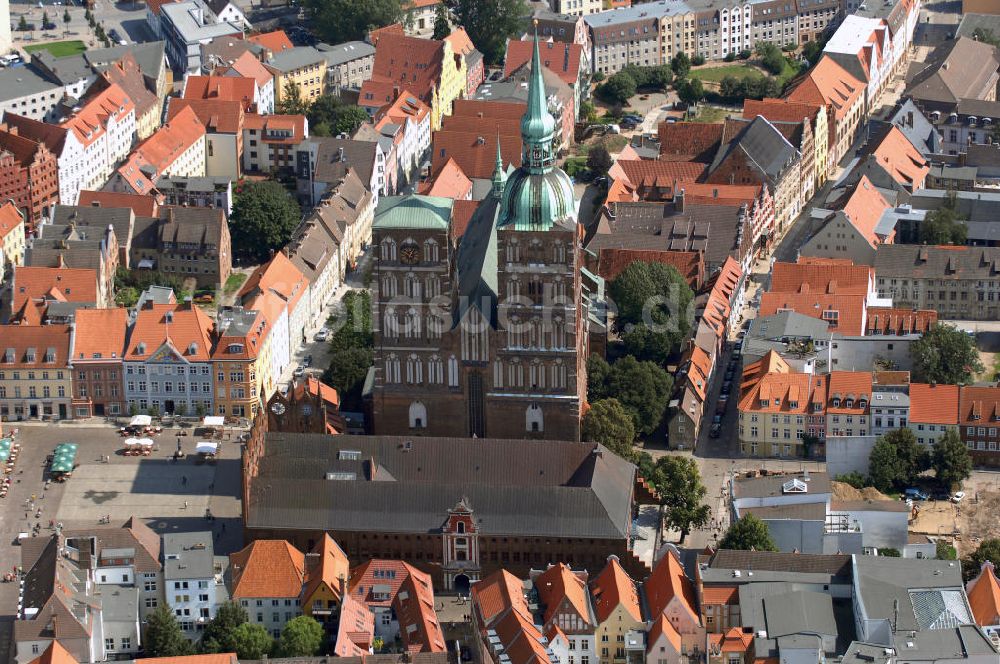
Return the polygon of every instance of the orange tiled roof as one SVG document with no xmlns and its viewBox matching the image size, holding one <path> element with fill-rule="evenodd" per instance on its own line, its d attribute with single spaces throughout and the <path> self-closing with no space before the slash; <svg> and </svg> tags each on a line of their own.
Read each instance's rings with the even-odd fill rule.
<svg viewBox="0 0 1000 664">
<path fill-rule="evenodd" d="M 254 35 L 247 37 L 248 41 L 263 47 L 275 53 L 294 48 L 294 46 L 286 34 L 283 30 L 276 30 L 271 32 Z"/>
<path fill-rule="evenodd" d="M 637 622 L 642 622 L 642 616 L 636 584 L 621 566 L 617 558 L 609 558 L 607 565 L 594 579 L 589 586 L 597 618 L 597 623 L 604 623 L 618 606 L 622 606 L 629 615 Z"/>
<path fill-rule="evenodd" d="M 148 194 L 153 188 L 153 182 L 146 174 L 151 172 L 156 180 L 184 153 L 205 136 L 205 129 L 192 109 L 186 107 L 134 150 L 127 161 L 116 171 L 137 194 Z"/>
<path fill-rule="evenodd" d="M 443 635 L 434 610 L 434 596 L 429 575 L 402 561 L 373 559 L 352 571 L 349 585 L 350 593 L 369 606 L 391 606 L 397 614 L 404 648 L 409 652 L 444 652 L 445 647 Z M 387 590 L 386 599 L 374 597 L 374 586 L 381 586 Z M 406 590 L 404 598 L 400 590 Z"/>
<path fill-rule="evenodd" d="M 168 104 L 168 121 L 172 120 L 185 109 L 190 108 L 196 115 L 207 132 L 219 134 L 240 134 L 242 130 L 244 112 L 242 102 L 215 98 L 207 99 L 179 98 L 171 98 Z"/>
<path fill-rule="evenodd" d="M 539 48 L 543 65 L 558 75 L 560 79 L 570 86 L 576 86 L 579 81 L 580 70 L 583 48 L 580 44 L 549 41 L 540 43 Z M 504 78 L 508 77 L 531 60 L 533 49 L 533 40 L 512 40 L 508 42 L 504 65 Z"/>
<path fill-rule="evenodd" d="M 657 133 L 661 145 L 660 154 L 660 160 L 679 161 L 696 161 L 710 163 L 715 156 L 716 150 L 722 138 L 724 125 L 720 123 L 703 123 L 681 122 L 671 123 L 663 122 L 658 127 Z"/>
<path fill-rule="evenodd" d="M 585 622 L 592 623 L 585 581 L 568 566 L 561 562 L 551 566 L 535 579 L 535 586 L 542 602 L 546 604 L 545 623 L 551 622 L 564 601 L 567 601 L 580 618 Z"/>
<path fill-rule="evenodd" d="M 122 358 L 125 346 L 128 314 L 125 308 L 119 307 L 106 309 L 79 309 L 75 315 L 74 359 L 81 360 Z"/>
<path fill-rule="evenodd" d="M 866 409 L 860 407 L 859 403 L 862 398 L 870 401 L 872 389 L 872 374 L 867 371 L 834 371 L 829 373 L 829 392 L 828 397 L 830 401 L 827 411 L 834 414 L 863 414 Z M 854 399 L 853 406 L 849 408 L 844 401 L 848 398 Z M 833 407 L 833 399 L 840 399 L 840 406 Z"/>
<path fill-rule="evenodd" d="M 820 264 L 805 262 L 791 263 L 777 262 L 773 265 L 770 292 L 784 292 L 788 293 L 809 292 L 848 295 L 867 295 L 874 271 L 870 266 L 847 264 Z"/>
<path fill-rule="evenodd" d="M 325 533 L 313 552 L 315 555 L 311 558 L 310 567 L 307 571 L 306 587 L 303 593 L 303 598 L 310 598 L 322 584 L 325 584 L 338 598 L 342 594 L 342 581 L 345 586 L 350 575 L 350 564 L 346 555 L 329 534 Z"/>
<path fill-rule="evenodd" d="M 710 586 L 704 588 L 702 594 L 702 605 L 727 605 L 738 604 L 738 586 Z"/>
<path fill-rule="evenodd" d="M 271 144 L 299 144 L 306 136 L 306 117 L 302 115 L 285 115 L 275 114 L 263 116 L 255 113 L 245 113 L 244 118 L 244 129 L 252 129 L 260 132 L 256 138 L 264 143 Z M 267 134 L 269 129 L 291 130 L 291 136 L 274 136 Z"/>
<path fill-rule="evenodd" d="M 229 101 L 240 101 L 244 106 L 245 110 L 251 110 L 254 100 L 256 82 L 254 78 L 209 75 L 205 76 L 188 76 L 185 82 L 183 93 L 183 99 L 219 99 Z"/>
<path fill-rule="evenodd" d="M 824 108 L 824 104 L 801 102 L 797 102 L 786 99 L 765 98 L 761 100 L 744 99 L 743 118 L 751 120 L 758 116 L 762 116 L 772 122 L 800 122 L 805 118 L 809 118 L 814 132 L 817 115 Z"/>
<path fill-rule="evenodd" d="M 661 613 L 654 620 L 652 625 L 649 630 L 648 641 L 648 648 L 651 649 L 660 641 L 661 637 L 664 637 L 670 642 L 677 653 L 680 653 L 682 649 L 680 634 L 669 621 L 666 615 Z"/>
<path fill-rule="evenodd" d="M 110 208 L 130 208 L 136 216 L 156 217 L 158 205 L 155 197 L 151 195 L 128 194 L 104 191 L 92 191 L 82 190 L 79 195 L 78 206 L 92 206 Z"/>
<path fill-rule="evenodd" d="M 497 138 L 495 128 L 487 125 L 478 131 L 457 131 L 446 128 L 433 133 L 433 142 L 432 172 L 437 172 L 452 158 L 467 177 L 474 179 L 491 179 L 495 167 Z M 522 146 L 519 131 L 516 135 L 509 133 L 500 135 L 501 154 L 505 166 L 520 167 Z"/>
<path fill-rule="evenodd" d="M 422 99 L 427 100 L 433 89 L 438 83 L 442 66 L 444 51 L 443 42 L 408 36 L 394 32 L 382 31 L 374 43 L 376 49 L 371 79 L 363 84 L 359 97 L 359 103 L 364 105 L 366 101 L 384 99 L 385 87 L 406 87 Z"/>
<path fill-rule="evenodd" d="M 125 359 L 132 361 L 148 359 L 168 341 L 180 355 L 190 362 L 205 362 L 210 359 L 211 343 L 211 335 L 214 323 L 198 306 L 190 307 L 178 304 L 156 304 L 139 311 L 130 337 Z"/>
<path fill-rule="evenodd" d="M 250 51 L 244 51 L 239 57 L 234 60 L 230 66 L 230 70 L 245 78 L 251 78 L 255 80 L 259 88 L 264 87 L 274 79 L 271 74 L 257 58 Z"/>
<path fill-rule="evenodd" d="M 680 604 L 690 615 L 696 624 L 700 622 L 698 614 L 695 610 L 696 602 L 694 589 L 691 581 L 687 578 L 680 562 L 671 551 L 667 551 L 656 564 L 644 585 L 644 589 L 650 614 L 654 619 L 659 617 L 673 599 L 677 598 Z"/>
<path fill-rule="evenodd" d="M 804 373 L 768 373 L 744 383 L 747 388 L 739 403 L 739 410 L 743 412 L 805 414 L 810 411 L 810 403 L 824 403 L 826 395 L 826 381 L 824 376 L 816 376 Z"/>
<path fill-rule="evenodd" d="M 706 399 L 709 381 L 713 363 L 712 358 L 706 351 L 699 346 L 694 345 L 686 355 L 686 359 L 690 359 L 689 369 L 687 375 L 687 381 L 698 397 L 703 403 Z"/>
<path fill-rule="evenodd" d="M 69 355 L 72 330 L 69 325 L 22 325 L 5 325 L 0 340 L 0 367 L 7 369 L 40 369 L 65 367 L 70 360 Z"/>
<path fill-rule="evenodd" d="M 733 652 L 740 653 L 745 652 L 751 647 L 754 637 L 752 633 L 745 632 L 741 627 L 732 627 L 724 634 L 719 633 L 709 634 L 710 645 L 718 652 L 722 653 Z"/>
<path fill-rule="evenodd" d="M 508 610 L 520 613 L 530 618 L 530 613 L 524 595 L 523 585 L 520 579 L 502 569 L 486 577 L 473 585 L 471 589 L 471 596 L 474 608 L 478 612 L 481 624 L 490 625 L 496 617 Z"/>
<path fill-rule="evenodd" d="M 77 660 L 66 650 L 58 640 L 52 640 L 40 656 L 30 661 L 29 664 L 79 664 Z"/>
<path fill-rule="evenodd" d="M 884 240 L 876 234 L 875 230 L 883 212 L 891 206 L 870 181 L 867 176 L 862 176 L 843 209 L 852 224 L 873 248 L 885 241 L 891 242 L 891 236 Z"/>
<path fill-rule="evenodd" d="M 232 572 L 232 599 L 277 598 L 298 598 L 302 592 L 305 569 L 305 555 L 284 540 L 256 540 L 241 550 L 230 555 L 230 568 Z"/>
<path fill-rule="evenodd" d="M 634 187 L 651 187 L 666 188 L 672 196 L 674 187 L 687 189 L 695 185 L 695 181 L 703 175 L 707 169 L 707 165 L 699 162 L 676 161 L 676 162 L 641 160 L 618 160 L 609 175 L 616 177 L 619 169 Z M 713 185 L 707 185 L 707 191 L 711 191 Z M 754 187 L 741 187 L 741 189 L 754 189 Z"/>
<path fill-rule="evenodd" d="M 656 262 L 673 266 L 693 289 L 700 288 L 704 275 L 703 253 L 698 251 L 671 251 L 605 248 L 601 248 L 599 255 L 599 275 L 607 280 L 613 279 L 635 261 Z"/>
<path fill-rule="evenodd" d="M 885 307 L 868 307 L 866 326 L 866 334 L 901 335 L 925 332 L 938 321 L 938 312 L 934 310 L 920 310 Z"/>
<path fill-rule="evenodd" d="M 465 174 L 452 157 L 445 164 L 431 182 L 422 184 L 420 193 L 424 195 L 444 197 L 456 200 L 470 199 L 472 189 L 472 182 Z"/>
<path fill-rule="evenodd" d="M 11 201 L 6 201 L 0 208 L 0 239 L 4 238 L 16 229 L 20 229 L 23 234 L 23 218 L 17 206 Z"/>
<path fill-rule="evenodd" d="M 831 58 L 824 55 L 795 88 L 785 96 L 788 100 L 798 102 L 829 105 L 834 108 L 834 120 L 841 120 L 864 93 L 866 87 L 845 70 Z"/>
<path fill-rule="evenodd" d="M 982 565 L 980 573 L 976 578 L 969 582 L 967 593 L 970 606 L 977 624 L 984 627 L 1000 624 L 1000 582 L 997 578 L 994 565 L 991 561 L 987 561 Z"/>
<path fill-rule="evenodd" d="M 899 128 L 893 125 L 883 138 L 873 153 L 879 165 L 883 167 L 897 182 L 912 191 L 922 187 L 930 168 L 927 159 L 916 149 Z"/>
<path fill-rule="evenodd" d="M 553 664 L 542 641 L 542 634 L 533 623 L 530 617 L 514 610 L 505 614 L 494 624 L 493 628 L 500 640 L 505 652 L 510 658 L 512 663 L 523 664 Z M 556 632 L 549 630 L 553 636 Z"/>
<path fill-rule="evenodd" d="M 408 118 L 420 124 L 431 111 L 430 107 L 415 95 L 407 90 L 403 89 L 394 101 L 380 109 L 375 116 L 375 128 L 380 129 L 386 124 L 390 122 L 397 124 L 404 125 Z"/>
<path fill-rule="evenodd" d="M 450 34 L 442 40 L 450 44 L 453 54 L 464 56 L 469 54 L 476 50 L 472 41 L 465 29 L 461 27 L 456 27 Z"/>
<path fill-rule="evenodd" d="M 960 388 L 959 409 L 959 425 L 966 426 L 985 426 L 984 422 L 989 422 L 993 425 L 1000 420 L 1000 387 L 988 386 L 964 386 Z"/>
<path fill-rule="evenodd" d="M 334 654 L 339 657 L 354 657 L 363 658 L 369 654 L 374 638 L 374 614 L 365 604 L 348 594 L 343 599 L 340 604 L 340 613 L 337 621 L 338 625 L 336 639 L 334 646 Z"/>
<path fill-rule="evenodd" d="M 911 383 L 909 387 L 910 411 L 910 420 L 914 422 L 930 424 L 957 425 L 959 420 L 959 407 L 960 391 L 958 385 L 938 384 Z"/>
<path fill-rule="evenodd" d="M 308 290 L 308 282 L 302 273 L 283 252 L 277 252 L 269 262 L 258 267 L 247 280 L 239 292 L 238 297 L 246 304 L 247 299 L 259 293 L 269 291 L 278 295 L 287 307 L 290 315 Z"/>
<path fill-rule="evenodd" d="M 456 200 L 453 204 L 450 231 L 451 237 L 454 242 L 458 243 L 464 235 L 473 215 L 478 207 L 481 201 L 467 200 Z"/>
<path fill-rule="evenodd" d="M 134 103 L 121 87 L 114 83 L 110 83 L 104 90 L 85 101 L 83 106 L 70 118 L 62 124 L 68 128 L 75 134 L 77 138 L 85 147 L 90 145 L 105 132 L 109 119 L 113 118 L 117 122 L 121 122 L 131 113 L 135 112 Z"/>
<path fill-rule="evenodd" d="M 762 295 L 758 316 L 768 316 L 785 311 L 792 311 L 828 322 L 832 330 L 848 335 L 864 335 L 865 297 L 858 295 L 844 295 L 807 292 L 803 293 L 779 293 L 769 292 Z"/>
<path fill-rule="evenodd" d="M 12 309 L 16 312 L 28 301 L 47 299 L 68 302 L 97 303 L 97 275 L 95 270 L 82 268 L 17 266 L 14 270 L 14 290 L 12 298 Z"/>
</svg>

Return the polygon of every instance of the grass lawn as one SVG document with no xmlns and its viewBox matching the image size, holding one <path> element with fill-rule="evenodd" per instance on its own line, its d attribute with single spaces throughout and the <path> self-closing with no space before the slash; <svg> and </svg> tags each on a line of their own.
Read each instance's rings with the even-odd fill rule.
<svg viewBox="0 0 1000 664">
<path fill-rule="evenodd" d="M 243 273 L 233 273 L 227 278 L 224 288 L 224 292 L 228 295 L 237 291 L 247 279 L 247 275 Z"/>
<path fill-rule="evenodd" d="M 699 108 L 697 115 L 689 121 L 701 123 L 717 123 L 721 122 L 729 115 L 730 111 L 702 104 Z"/>
<path fill-rule="evenodd" d="M 712 82 L 719 83 L 724 77 L 729 76 L 742 79 L 751 76 L 756 77 L 760 77 L 764 75 L 760 70 L 747 64 L 730 64 L 716 67 L 709 67 L 698 69 L 692 69 L 690 73 L 690 77 L 699 79 L 705 82 Z"/>
<path fill-rule="evenodd" d="M 86 51 L 86 47 L 83 41 L 77 40 L 68 40 L 70 41 L 53 42 L 45 44 L 40 44 L 25 46 L 25 51 L 31 53 L 42 50 L 46 50 L 56 57 L 63 57 L 76 55 Z"/>
</svg>

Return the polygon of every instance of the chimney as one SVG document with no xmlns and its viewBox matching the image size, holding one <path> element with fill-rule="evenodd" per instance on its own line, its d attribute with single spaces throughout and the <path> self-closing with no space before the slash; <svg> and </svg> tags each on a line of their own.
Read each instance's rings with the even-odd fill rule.
<svg viewBox="0 0 1000 664">
<path fill-rule="evenodd" d="M 675 193 L 674 200 L 675 208 L 677 212 L 684 212 L 684 206 L 685 190 L 683 187 Z"/>
<path fill-rule="evenodd" d="M 345 152 L 343 147 L 339 147 L 338 150 L 338 156 L 337 161 L 340 162 L 344 162 L 345 160 Z"/>
</svg>

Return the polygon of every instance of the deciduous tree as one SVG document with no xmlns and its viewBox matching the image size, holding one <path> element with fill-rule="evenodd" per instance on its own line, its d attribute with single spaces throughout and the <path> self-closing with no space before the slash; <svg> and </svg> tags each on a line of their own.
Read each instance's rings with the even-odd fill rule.
<svg viewBox="0 0 1000 664">
<path fill-rule="evenodd" d="M 962 442 L 957 432 L 953 429 L 949 429 L 941 439 L 935 444 L 932 455 L 932 467 L 938 480 L 949 488 L 969 478 L 973 468 L 972 458 L 965 443 Z"/>
<path fill-rule="evenodd" d="M 913 362 L 914 381 L 930 383 L 953 384 L 971 382 L 974 374 L 984 370 L 976 348 L 974 339 L 961 330 L 942 323 L 937 323 L 910 346 L 910 355 Z"/>
<path fill-rule="evenodd" d="M 598 144 L 589 150 L 587 157 L 587 168 L 596 176 L 602 176 L 607 175 L 608 171 L 614 163 L 610 154 L 606 148 L 602 145 Z"/>
<path fill-rule="evenodd" d="M 585 441 L 600 443 L 619 456 L 632 461 L 635 457 L 635 450 L 633 446 L 636 436 L 635 424 L 631 415 L 625 407 L 616 398 L 609 398 L 592 403 L 582 421 L 582 433 Z"/>
<path fill-rule="evenodd" d="M 268 632 L 262 625 L 247 623 L 239 624 L 232 632 L 232 640 L 234 644 L 234 649 L 228 652 L 235 652 L 239 660 L 260 660 L 273 651 L 274 641 Z"/>
<path fill-rule="evenodd" d="M 272 251 L 278 251 L 288 242 L 299 223 L 301 214 L 298 203 L 280 183 L 272 181 L 246 183 L 235 198 L 230 223 L 231 242 L 235 254 L 254 261 L 264 261 L 270 258 Z"/>
<path fill-rule="evenodd" d="M 190 655 L 194 653 L 194 646 L 184 635 L 171 609 L 165 606 L 161 606 L 147 616 L 146 626 L 143 641 L 145 652 L 148 657 L 173 657 Z"/>
<path fill-rule="evenodd" d="M 754 515 L 746 514 L 730 526 L 719 544 L 719 549 L 742 550 L 771 551 L 778 550 L 766 524 Z"/>
<path fill-rule="evenodd" d="M 248 622 L 247 612 L 237 603 L 233 601 L 229 601 L 219 606 L 215 616 L 205 627 L 200 640 L 200 648 L 203 653 L 224 653 L 233 652 L 237 646 L 234 638 L 234 631 L 240 626 Z"/>
<path fill-rule="evenodd" d="M 702 483 L 697 464 L 692 457 L 668 455 L 658 459 L 655 466 L 652 482 L 660 496 L 664 511 L 664 524 L 669 528 L 680 531 L 682 543 L 692 528 L 701 527 L 708 523 L 711 513 L 710 507 L 702 502 L 708 491 Z"/>
<path fill-rule="evenodd" d="M 312 617 L 303 615 L 294 618 L 285 625 L 279 641 L 279 651 L 283 657 L 311 657 L 319 654 L 323 642 L 324 632 L 322 625 Z"/>
<path fill-rule="evenodd" d="M 305 0 L 304 5 L 313 27 L 324 40 L 332 44 L 365 39 L 372 29 L 386 26 L 404 19 L 405 10 L 402 0 Z"/>
</svg>

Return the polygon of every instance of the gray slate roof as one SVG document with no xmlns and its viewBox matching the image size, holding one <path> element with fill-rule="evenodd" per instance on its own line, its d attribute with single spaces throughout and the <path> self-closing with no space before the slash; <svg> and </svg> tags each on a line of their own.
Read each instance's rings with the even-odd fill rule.
<svg viewBox="0 0 1000 664">
<path fill-rule="evenodd" d="M 301 46 L 285 50 L 274 54 L 267 62 L 267 64 L 283 72 L 288 72 L 321 62 L 326 60 L 326 55 L 314 47 L 310 46 Z"/>
<path fill-rule="evenodd" d="M 163 565 L 164 579 L 201 579 L 210 578 L 214 576 L 213 532 L 197 532 L 164 534 L 162 538 Z"/>
<path fill-rule="evenodd" d="M 769 316 L 753 319 L 747 336 L 751 338 L 778 340 L 785 338 L 824 338 L 828 336 L 829 325 L 825 322 L 816 318 L 792 311 L 787 311 Z"/>
<path fill-rule="evenodd" d="M 824 472 L 810 472 L 807 481 L 804 474 L 769 475 L 750 478 L 738 478 L 734 484 L 734 498 L 740 498 L 757 497 L 761 498 L 774 497 L 785 495 L 782 488 L 785 483 L 796 479 L 805 483 L 808 488 L 806 494 L 823 494 L 832 492 L 832 486 L 828 474 Z"/>
<path fill-rule="evenodd" d="M 944 104 L 953 104 L 963 98 L 978 98 L 989 79 L 994 76 L 1000 64 L 995 47 L 964 37 L 941 45 L 928 60 L 926 66 L 915 78 L 907 92 L 916 100 Z"/>
<path fill-rule="evenodd" d="M 894 277 L 926 279 L 926 278 L 955 280 L 960 279 L 995 279 L 1000 271 L 1000 247 L 946 247 L 911 245 L 883 244 L 877 248 L 874 264 L 876 275 L 880 278 Z"/>
<path fill-rule="evenodd" d="M 350 41 L 341 44 L 331 45 L 320 43 L 316 47 L 323 55 L 326 59 L 328 67 L 339 66 L 348 62 L 365 57 L 374 56 L 375 50 L 374 46 L 366 42 L 360 41 Z"/>
<path fill-rule="evenodd" d="M 748 124 L 728 142 L 721 145 L 717 154 L 709 168 L 709 173 L 714 172 L 727 158 L 739 151 L 743 152 L 762 173 L 772 182 L 777 182 L 788 167 L 799 157 L 798 152 L 773 125 L 765 118 L 758 116 Z"/>
<path fill-rule="evenodd" d="M 919 109 L 912 99 L 905 99 L 897 108 L 888 122 L 899 128 L 910 142 L 925 156 L 940 152 L 941 148 L 942 137 L 935 127 Z"/>
<path fill-rule="evenodd" d="M 449 510 L 463 498 L 473 507 L 482 532 L 491 535 L 624 538 L 630 521 L 635 467 L 604 449 L 589 443 L 517 440 L 387 436 L 329 436 L 306 434 L 272 433 L 267 436 L 265 456 L 261 457 L 258 476 L 251 480 L 250 499 L 246 508 L 248 528 L 406 533 L 438 532 Z M 360 460 L 340 459 L 339 450 L 360 451 Z M 326 479 L 328 472 L 353 473 L 354 479 Z"/>
<path fill-rule="evenodd" d="M 61 85 L 48 79 L 34 65 L 28 64 L 27 66 L 15 68 L 8 68 L 0 70 L 0 102 L 5 102 L 10 100 L 51 91 L 56 94 L 57 101 L 61 96 L 62 90 Z"/>
</svg>

